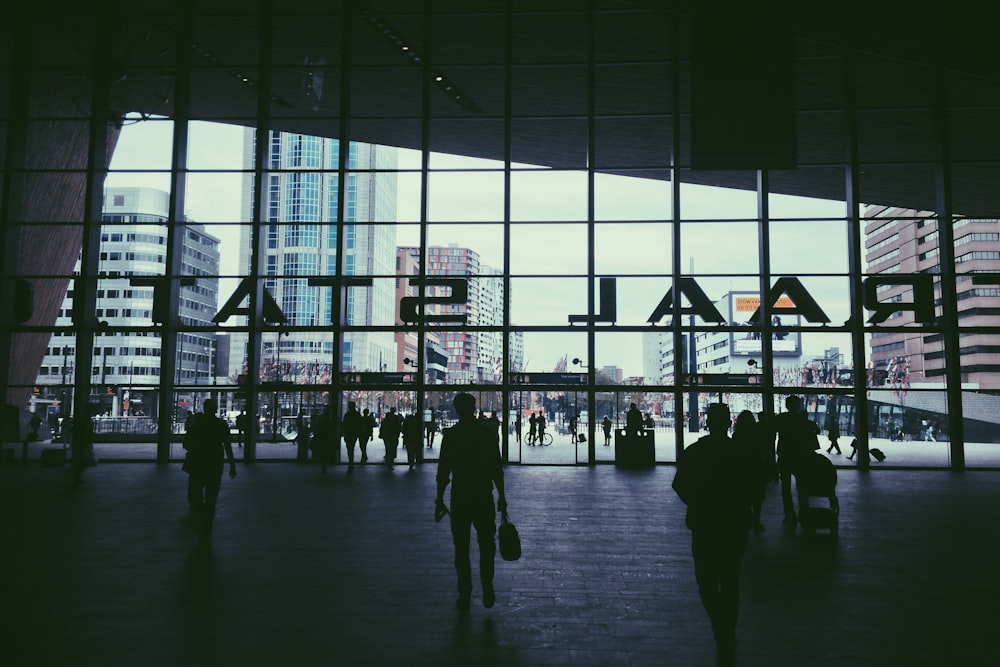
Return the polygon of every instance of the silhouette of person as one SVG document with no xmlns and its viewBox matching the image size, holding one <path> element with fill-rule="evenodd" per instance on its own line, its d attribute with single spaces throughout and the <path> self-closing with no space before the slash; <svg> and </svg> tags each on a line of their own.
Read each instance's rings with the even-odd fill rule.
<svg viewBox="0 0 1000 667">
<path fill-rule="evenodd" d="M 336 424 L 333 411 L 331 405 L 326 405 L 322 413 L 316 421 L 313 428 L 313 441 L 316 453 L 320 460 L 322 474 L 326 474 L 328 465 L 335 461 L 335 452 L 339 445 L 339 437 L 337 433 Z"/>
<path fill-rule="evenodd" d="M 851 440 L 850 446 L 852 450 L 851 454 L 846 458 L 849 460 L 853 460 L 855 456 L 858 452 L 857 441 L 857 437 Z"/>
<path fill-rule="evenodd" d="M 349 401 L 347 410 L 343 415 L 341 425 L 348 458 L 348 473 L 353 472 L 355 460 L 355 449 L 365 427 L 364 422 L 364 417 L 357 411 L 356 401 Z"/>
<path fill-rule="evenodd" d="M 367 443 L 373 439 L 374 430 L 377 424 L 375 417 L 370 412 L 368 408 L 364 408 L 362 415 L 362 420 L 363 428 L 359 436 L 359 447 L 361 455 L 360 464 L 366 464 L 368 459 L 367 454 Z"/>
<path fill-rule="evenodd" d="M 74 484 L 79 484 L 83 482 L 82 475 L 85 469 L 96 465 L 96 459 L 94 453 L 94 417 L 98 410 L 98 406 L 93 404 L 87 404 L 84 409 L 84 414 L 71 422 L 72 439 L 71 444 L 71 458 Z"/>
<path fill-rule="evenodd" d="M 721 655 L 729 654 L 735 647 L 735 628 L 738 616 L 740 571 L 751 518 L 751 506 L 757 485 L 753 475 L 748 450 L 735 444 L 726 434 L 732 421 L 727 404 L 717 403 L 709 405 L 706 423 L 709 433 L 684 450 L 680 456 L 672 487 L 687 507 L 686 524 L 691 531 L 695 576 L 700 596 L 711 623 L 715 639 Z"/>
<path fill-rule="evenodd" d="M 410 414 L 403 419 L 402 426 L 402 436 L 407 458 L 408 470 L 413 471 L 416 465 L 421 459 L 421 449 L 423 429 L 420 423 L 419 417 L 415 414 Z"/>
<path fill-rule="evenodd" d="M 235 423 L 237 430 L 237 441 L 239 447 L 243 447 L 246 435 L 247 427 L 247 416 L 245 410 L 243 410 L 236 416 Z"/>
<path fill-rule="evenodd" d="M 402 424 L 400 416 L 396 412 L 396 407 L 391 407 L 384 418 L 379 431 L 379 437 L 384 441 L 386 454 L 385 459 L 390 469 L 394 466 L 396 456 L 400 437 L 402 429 Z"/>
<path fill-rule="evenodd" d="M 570 417 L 568 428 L 573 442 L 575 443 L 577 440 L 577 417 L 574 415 Z"/>
<path fill-rule="evenodd" d="M 791 490 L 792 478 L 800 462 L 809 454 L 820 447 L 817 436 L 819 432 L 818 426 L 810 420 L 802 409 L 801 399 L 797 396 L 791 395 L 785 399 L 786 412 L 778 415 L 774 419 L 774 429 L 777 436 L 777 460 L 781 486 L 784 517 L 783 521 L 786 526 L 796 525 L 796 514 Z"/>
<path fill-rule="evenodd" d="M 225 421 L 217 417 L 218 403 L 216 399 L 210 398 L 203 402 L 204 413 L 197 414 L 193 420 L 191 430 L 185 435 L 184 446 L 188 453 L 188 500 L 192 508 L 199 514 L 201 523 L 200 535 L 203 542 L 210 536 L 226 457 L 229 463 L 229 479 L 236 478 L 236 469 L 229 427 Z"/>
<path fill-rule="evenodd" d="M 29 443 L 39 439 L 39 431 L 42 421 L 40 416 L 36 413 L 32 413 L 28 423 L 28 429 L 23 439 L 22 452 L 22 465 L 27 462 Z"/>
<path fill-rule="evenodd" d="M 493 587 L 497 507 L 504 513 L 507 506 L 504 487 L 504 477 L 496 431 L 475 418 L 475 399 L 471 394 L 457 394 L 452 403 L 458 416 L 458 423 L 443 430 L 440 457 L 436 479 L 435 518 L 439 519 L 450 510 L 444 499 L 445 489 L 451 483 L 450 506 L 451 526 L 454 548 L 454 561 L 458 582 L 458 597 L 455 605 L 462 612 L 469 610 L 472 590 L 472 576 L 470 556 L 471 528 L 475 527 L 480 557 L 479 569 L 484 608 L 492 608 L 495 602 L 495 592 Z M 494 506 L 493 487 L 497 490 L 497 506 Z"/>
<path fill-rule="evenodd" d="M 515 435 L 518 445 L 520 445 L 522 440 L 522 416 L 519 410 L 515 418 L 514 429 Z"/>
<path fill-rule="evenodd" d="M 303 410 L 301 408 L 296 417 L 296 435 L 295 439 L 297 444 L 297 451 L 299 460 L 304 462 L 308 460 L 308 456 L 310 440 L 310 430 Z"/>
<path fill-rule="evenodd" d="M 427 444 L 427 448 L 433 448 L 435 438 L 438 427 L 433 411 L 431 411 L 429 421 L 426 422 L 424 427 Z"/>
<path fill-rule="evenodd" d="M 604 435 L 604 446 L 610 446 L 611 442 L 612 423 L 609 416 L 606 414 L 602 421 L 602 427 Z"/>
<path fill-rule="evenodd" d="M 537 417 L 536 413 L 532 413 L 529 419 L 529 426 L 528 445 L 531 446 L 536 444 L 537 430 Z"/>
<path fill-rule="evenodd" d="M 635 403 L 631 403 L 629 408 L 626 413 L 626 435 L 629 437 L 637 436 L 642 432 L 643 424 L 643 420 L 642 415 Z"/>
<path fill-rule="evenodd" d="M 537 430 L 537 441 L 539 445 L 544 444 L 543 439 L 547 422 L 543 414 L 545 413 L 539 412 L 536 424 Z"/>
<path fill-rule="evenodd" d="M 828 436 L 830 445 L 826 451 L 831 454 L 835 448 L 837 454 L 842 456 L 842 452 L 838 442 L 840 434 L 839 424 L 835 418 L 831 418 L 828 429 Z"/>
<path fill-rule="evenodd" d="M 751 525 L 755 532 L 764 532 L 764 527 L 760 521 L 762 504 L 765 496 L 765 485 L 771 479 L 773 463 L 773 447 L 768 443 L 762 428 L 749 410 L 743 410 L 737 417 L 733 430 L 732 439 L 734 443 L 748 454 L 753 468 L 751 475 L 757 486 L 752 498 L 751 513 Z"/>
</svg>

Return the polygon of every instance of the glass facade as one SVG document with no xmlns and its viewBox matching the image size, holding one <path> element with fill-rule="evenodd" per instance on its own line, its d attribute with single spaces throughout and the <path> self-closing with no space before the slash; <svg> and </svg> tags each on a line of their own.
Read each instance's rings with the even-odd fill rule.
<svg viewBox="0 0 1000 667">
<path fill-rule="evenodd" d="M 61 421 L 96 402 L 100 458 L 177 459 L 187 416 L 212 396 L 232 423 L 244 411 L 257 426 L 241 451 L 246 460 L 310 457 L 296 437 L 328 404 L 342 414 L 350 400 L 381 418 L 390 408 L 424 422 L 425 457 L 438 452 L 431 435 L 454 419 L 450 401 L 457 391 L 473 393 L 484 418 L 495 419 L 506 460 L 523 464 L 589 464 L 615 461 L 615 437 L 633 403 L 655 437 L 655 460 L 666 464 L 702 433 L 707 404 L 720 400 L 768 419 L 797 393 L 825 435 L 838 430 L 845 466 L 1000 467 L 1000 278 L 1000 216 L 977 196 L 998 153 L 987 143 L 964 140 L 963 127 L 998 114 L 981 96 L 1000 96 L 1000 87 L 979 80 L 979 97 L 966 95 L 957 78 L 946 95 L 929 65 L 802 40 L 794 44 L 792 164 L 743 164 L 700 148 L 706 99 L 690 38 L 693 16 L 667 7 L 514 1 L 462 6 L 387 1 L 360 11 L 353 4 L 189 3 L 149 16 L 127 4 L 109 3 L 110 16 L 67 13 L 12 34 L 0 60 L 0 210 L 4 231 L 0 360 L 8 410 L 45 415 L 40 439 L 59 442 Z M 544 416 L 552 445 L 529 443 L 529 419 Z M 737 87 L 727 105 L 746 105 L 767 93 Z M 73 63 L 57 57 L 44 44 L 76 44 Z M 885 464 L 869 462 L 872 446 L 887 453 Z M 17 9 L 3 9 L 0 18 L 14 26 Z M 121 52 L 96 46 L 135 43 Z M 853 440 L 862 454 L 846 460 Z"/>
</svg>

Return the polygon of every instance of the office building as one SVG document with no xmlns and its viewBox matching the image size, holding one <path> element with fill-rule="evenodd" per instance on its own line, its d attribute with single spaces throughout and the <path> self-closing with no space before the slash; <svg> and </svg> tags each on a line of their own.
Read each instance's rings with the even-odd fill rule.
<svg viewBox="0 0 1000 667">
<path fill-rule="evenodd" d="M 865 261 L 869 272 L 940 275 L 941 270 L 941 240 L 934 212 L 885 206 L 870 206 L 865 209 Z M 946 386 L 944 336 L 925 333 L 914 327 L 916 316 L 914 310 L 899 310 L 886 321 L 894 326 L 910 328 L 873 333 L 871 337 L 871 373 L 876 383 L 899 388 L 920 387 L 942 389 Z M 995 319 L 995 309 L 1000 290 L 996 284 L 976 284 L 974 275 L 995 273 L 1000 262 L 1000 220 L 992 218 L 959 217 L 952 225 L 954 263 L 958 272 L 956 302 L 959 321 L 964 327 L 989 326 Z M 962 334 L 960 347 L 961 383 L 967 390 L 1000 390 L 1000 350 L 991 334 L 969 331 Z M 887 285 L 878 292 L 883 301 L 914 302 L 914 288 L 907 285 Z M 940 300 L 940 281 L 935 281 L 932 306 L 937 317 Z"/>
<path fill-rule="evenodd" d="M 112 417 L 143 416 L 156 417 L 161 373 L 161 340 L 158 332 L 148 326 L 154 309 L 153 285 L 135 284 L 147 277 L 166 274 L 169 195 L 164 191 L 143 187 L 111 187 L 104 192 L 95 316 L 100 328 L 124 329 L 113 333 L 98 333 L 95 338 L 94 365 L 90 374 L 92 388 L 90 401 L 100 406 L 102 413 Z M 209 327 L 218 308 L 219 240 L 202 225 L 189 220 L 177 228 L 183 232 L 181 275 L 198 277 L 182 289 L 179 304 L 179 322 L 188 327 Z M 72 395 L 76 341 L 72 319 L 73 291 L 70 286 L 54 325 L 61 329 L 53 334 L 35 381 L 40 390 L 33 399 L 36 413 L 43 405 L 49 411 L 66 417 Z M 175 370 L 174 383 L 185 388 L 177 390 L 175 418 L 182 419 L 190 410 L 197 410 L 202 393 L 192 387 L 214 383 L 219 352 L 217 334 L 200 331 L 188 331 L 178 334 L 177 363 L 168 365 Z"/>
</svg>

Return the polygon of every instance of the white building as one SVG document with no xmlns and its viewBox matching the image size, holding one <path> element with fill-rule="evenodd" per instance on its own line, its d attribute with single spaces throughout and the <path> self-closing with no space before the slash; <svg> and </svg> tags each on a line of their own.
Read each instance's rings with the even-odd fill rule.
<svg viewBox="0 0 1000 667">
<path fill-rule="evenodd" d="M 153 287 L 131 285 L 133 277 L 166 275 L 169 193 L 157 189 L 141 187 L 113 187 L 105 190 L 101 234 L 96 319 L 107 324 L 109 332 L 95 334 L 91 401 L 113 416 L 144 414 L 155 417 L 161 362 L 160 332 L 152 327 Z M 177 229 L 183 236 L 182 275 L 199 276 L 194 285 L 181 287 L 179 317 L 182 326 L 208 326 L 218 307 L 219 239 L 206 231 L 203 225 L 188 223 Z M 63 416 L 69 408 L 73 382 L 76 337 L 71 328 L 72 290 L 70 286 L 55 325 L 69 329 L 52 335 L 36 383 L 41 390 L 36 401 L 63 407 L 58 412 Z M 209 385 L 214 375 L 214 366 L 218 353 L 216 335 L 206 332 L 182 332 L 178 334 L 175 382 L 180 385 Z M 196 407 L 196 394 L 189 390 L 176 393 L 180 414 Z M 140 330 L 114 331 L 118 327 L 136 327 Z"/>
</svg>

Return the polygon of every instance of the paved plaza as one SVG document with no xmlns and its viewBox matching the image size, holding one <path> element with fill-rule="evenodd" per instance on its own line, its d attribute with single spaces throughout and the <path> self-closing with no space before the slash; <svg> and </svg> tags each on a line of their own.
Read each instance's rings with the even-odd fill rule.
<svg viewBox="0 0 1000 667">
<path fill-rule="evenodd" d="M 224 480 L 211 550 L 201 550 L 185 504 L 185 477 L 178 464 L 104 463 L 87 471 L 81 488 L 71 486 L 69 469 L 26 465 L 0 465 L 2 609 L 0 659 L 6 665 L 291 665 L 475 667 L 714 665 L 716 651 L 696 590 L 682 506 L 670 489 L 673 466 L 626 471 L 612 466 L 507 466 L 510 511 L 523 537 L 523 559 L 497 563 L 497 605 L 483 610 L 477 589 L 469 616 L 457 616 L 449 530 L 432 520 L 435 464 L 408 473 L 405 467 L 364 466 L 349 476 L 342 466 L 323 476 L 314 465 L 242 463 L 235 481 Z M 777 492 L 772 486 L 764 511 L 765 533 L 752 535 L 745 562 L 737 664 L 751 667 L 1000 665 L 1000 649 L 994 640 L 1000 584 L 995 565 L 1000 561 L 1000 477 L 994 472 L 890 470 L 875 472 L 841 469 L 838 491 L 842 510 L 839 539 L 782 530 Z"/>
</svg>

